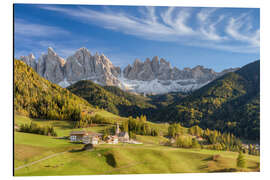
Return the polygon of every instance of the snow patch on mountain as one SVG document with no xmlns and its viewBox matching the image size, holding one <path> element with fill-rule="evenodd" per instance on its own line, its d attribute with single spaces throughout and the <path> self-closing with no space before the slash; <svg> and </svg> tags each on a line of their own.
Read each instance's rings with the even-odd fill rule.
<svg viewBox="0 0 270 180">
<path fill-rule="evenodd" d="M 64 88 L 65 88 L 71 85 L 67 80 L 66 77 L 64 80 L 58 83 L 58 85 Z"/>
<path fill-rule="evenodd" d="M 161 94 L 171 92 L 183 92 L 192 91 L 203 86 L 226 73 L 235 71 L 237 68 L 227 69 L 219 73 L 211 69 L 201 66 L 197 66 L 193 68 L 185 68 L 181 70 L 175 67 L 171 67 L 169 62 L 162 58 L 160 60 L 156 55 L 151 61 L 148 57 L 144 62 L 136 59 L 132 65 L 129 65 L 122 70 L 119 66 L 114 66 L 110 60 L 103 54 L 100 55 L 97 53 L 93 55 L 85 48 L 80 48 L 72 55 L 65 60 L 54 52 L 50 46 L 47 54 L 44 54 L 36 60 L 33 54 L 26 56 L 22 56 L 20 59 L 30 66 L 39 74 L 48 80 L 65 88 L 81 80 L 90 80 L 100 85 L 116 86 L 124 90 L 138 93 L 155 94 Z"/>
<path fill-rule="evenodd" d="M 123 77 L 120 77 L 119 79 L 123 87 L 121 88 L 129 91 L 138 93 L 153 94 L 162 94 L 170 92 L 186 92 L 197 89 L 209 83 L 211 81 L 202 84 L 198 84 L 195 79 L 179 80 L 168 80 L 164 81 L 156 79 L 150 81 L 134 80 L 130 80 Z"/>
</svg>

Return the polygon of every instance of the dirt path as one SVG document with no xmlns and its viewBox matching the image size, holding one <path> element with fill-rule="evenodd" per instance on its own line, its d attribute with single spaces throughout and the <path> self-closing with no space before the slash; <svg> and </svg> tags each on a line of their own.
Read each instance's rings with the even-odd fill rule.
<svg viewBox="0 0 270 180">
<path fill-rule="evenodd" d="M 41 159 L 36 161 L 34 161 L 30 163 L 20 166 L 14 169 L 17 170 L 18 170 L 32 165 L 40 162 L 48 159 L 62 154 L 67 152 L 69 151 L 63 151 L 65 152 L 56 153 Z"/>
</svg>

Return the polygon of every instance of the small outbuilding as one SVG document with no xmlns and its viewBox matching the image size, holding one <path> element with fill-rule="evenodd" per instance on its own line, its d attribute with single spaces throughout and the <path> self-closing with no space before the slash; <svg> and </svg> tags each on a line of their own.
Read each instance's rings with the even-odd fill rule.
<svg viewBox="0 0 270 180">
<path fill-rule="evenodd" d="M 73 142 L 78 142 L 82 141 L 84 136 L 85 136 L 86 132 L 84 131 L 74 131 L 70 132 L 70 141 Z"/>
<path fill-rule="evenodd" d="M 70 134 L 70 141 L 73 142 L 81 142 L 85 144 L 98 144 L 100 139 L 101 139 L 102 135 L 103 134 L 93 132 L 79 131 L 72 131 Z"/>
</svg>

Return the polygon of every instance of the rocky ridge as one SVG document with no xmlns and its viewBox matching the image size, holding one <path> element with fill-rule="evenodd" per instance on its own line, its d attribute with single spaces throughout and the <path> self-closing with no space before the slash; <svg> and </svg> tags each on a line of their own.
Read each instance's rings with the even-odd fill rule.
<svg viewBox="0 0 270 180">
<path fill-rule="evenodd" d="M 179 91 L 189 91 L 197 89 L 226 73 L 238 70 L 235 68 L 227 69 L 219 73 L 202 66 L 197 66 L 193 68 L 184 68 L 182 71 L 175 67 L 171 67 L 169 62 L 162 58 L 160 59 L 156 56 L 151 60 L 148 58 L 143 62 L 138 59 L 135 60 L 133 64 L 126 67 L 121 71 L 120 67 L 114 66 L 110 60 L 103 54 L 99 55 L 97 53 L 93 55 L 85 48 L 80 48 L 72 55 L 65 60 L 56 54 L 50 46 L 47 54 L 43 54 L 37 61 L 33 54 L 26 56 L 22 56 L 20 59 L 30 66 L 43 77 L 54 83 L 58 84 L 64 88 L 81 80 L 91 80 L 101 85 L 117 86 L 125 90 L 141 93 L 149 93 L 156 94 Z"/>
<path fill-rule="evenodd" d="M 81 48 L 75 52 L 75 54 L 67 58 L 66 61 L 55 53 L 51 47 L 48 48 L 48 53 L 43 55 L 36 61 L 35 57 L 31 54 L 28 56 L 22 56 L 20 59 L 30 66 L 43 77 L 54 83 L 58 84 L 63 87 L 66 87 L 80 80 L 91 80 L 97 83 L 105 85 L 119 85 L 120 83 L 117 77 L 120 75 L 121 71 L 119 67 L 115 67 L 107 57 L 102 54 L 100 55 L 96 53 L 95 55 L 91 55 L 89 51 L 85 48 Z"/>
</svg>

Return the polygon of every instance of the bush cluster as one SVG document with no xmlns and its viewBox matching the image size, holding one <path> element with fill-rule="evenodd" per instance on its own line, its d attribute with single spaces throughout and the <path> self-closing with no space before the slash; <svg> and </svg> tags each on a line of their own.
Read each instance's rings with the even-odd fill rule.
<svg viewBox="0 0 270 180">
<path fill-rule="evenodd" d="M 43 135 L 52 136 L 57 136 L 57 134 L 52 126 L 39 126 L 36 124 L 31 122 L 30 124 L 22 124 L 19 129 L 20 132 L 30 133 Z"/>
</svg>

